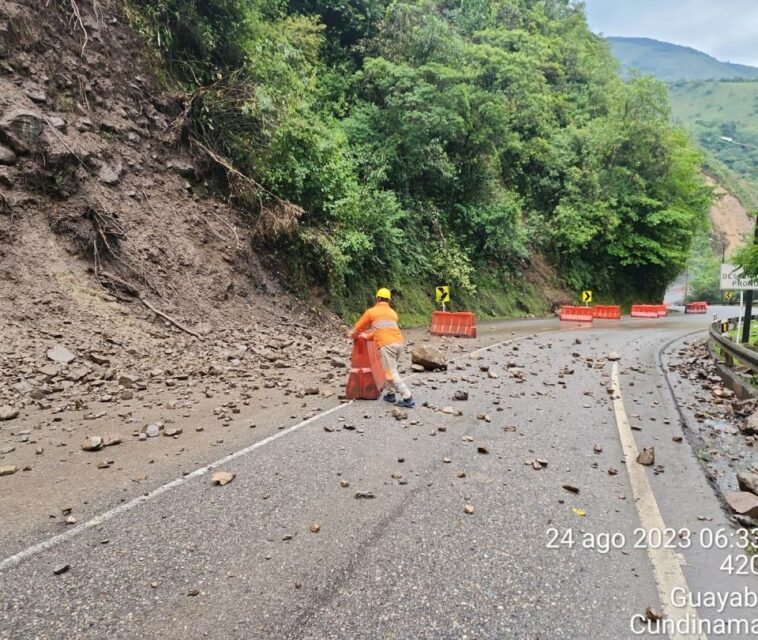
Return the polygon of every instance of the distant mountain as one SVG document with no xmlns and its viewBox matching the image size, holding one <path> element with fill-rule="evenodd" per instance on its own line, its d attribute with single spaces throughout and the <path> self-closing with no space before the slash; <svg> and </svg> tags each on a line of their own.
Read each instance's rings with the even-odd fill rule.
<svg viewBox="0 0 758 640">
<path fill-rule="evenodd" d="M 627 74 L 633 69 L 652 75 L 665 82 L 731 79 L 758 79 L 758 68 L 745 65 L 722 62 L 704 53 L 691 48 L 646 38 L 608 37 L 614 54 L 621 63 L 623 71 Z"/>
<path fill-rule="evenodd" d="M 742 178 L 744 185 L 735 185 L 733 180 L 729 181 L 730 190 L 738 196 L 745 206 L 753 209 L 758 203 L 758 81 L 741 81 L 718 80 L 714 81 L 677 81 L 669 85 L 669 96 L 673 114 L 693 135 L 708 152 L 731 172 Z M 738 145 L 728 143 L 722 136 L 738 141 Z M 722 184 L 724 172 L 714 168 L 714 172 L 722 174 Z"/>
</svg>

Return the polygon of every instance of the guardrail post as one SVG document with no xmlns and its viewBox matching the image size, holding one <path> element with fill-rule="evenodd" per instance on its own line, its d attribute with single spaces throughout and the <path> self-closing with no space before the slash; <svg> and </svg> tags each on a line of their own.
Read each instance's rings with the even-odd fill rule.
<svg viewBox="0 0 758 640">
<path fill-rule="evenodd" d="M 758 372 L 758 351 L 739 344 L 730 339 L 722 334 L 722 327 L 721 322 L 717 321 L 711 324 L 709 330 L 710 339 L 719 346 L 724 358 L 725 364 L 730 367 L 734 366 L 735 360 L 746 367 L 753 372 Z M 733 321 L 740 320 L 737 318 L 727 320 L 731 324 Z M 752 319 L 757 320 L 754 316 Z"/>
</svg>

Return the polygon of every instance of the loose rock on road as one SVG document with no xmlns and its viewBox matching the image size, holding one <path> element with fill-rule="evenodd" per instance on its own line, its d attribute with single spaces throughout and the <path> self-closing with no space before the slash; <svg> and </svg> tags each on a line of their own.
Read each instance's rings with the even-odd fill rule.
<svg viewBox="0 0 758 640">
<path fill-rule="evenodd" d="M 447 348 L 447 368 L 420 372 L 411 379 L 420 407 L 402 413 L 381 402 L 355 402 L 289 431 L 272 426 L 259 435 L 261 445 L 197 476 L 190 476 L 85 528 L 49 546 L 2 566 L 0 637 L 165 638 L 536 638 L 631 637 L 630 620 L 637 615 L 649 621 L 665 616 L 650 555 L 632 544 L 606 552 L 552 543 L 550 532 L 617 532 L 633 542 L 639 519 L 613 409 L 611 366 L 620 366 L 620 391 L 640 453 L 656 457 L 644 471 L 667 527 L 698 529 L 731 526 L 692 449 L 681 443 L 682 427 L 656 362 L 662 345 L 703 327 L 697 320 L 673 318 L 646 325 L 634 322 L 579 329 L 548 322 L 517 326 L 520 335 L 489 336 L 493 348 L 471 354 Z M 718 570 L 721 555 L 700 547 L 680 550 L 689 590 L 734 589 L 742 583 Z M 527 338 L 525 329 L 544 328 L 556 332 Z M 104 446 L 103 436 L 90 436 L 88 444 Z M 28 536 L 30 545 L 48 536 Z"/>
</svg>

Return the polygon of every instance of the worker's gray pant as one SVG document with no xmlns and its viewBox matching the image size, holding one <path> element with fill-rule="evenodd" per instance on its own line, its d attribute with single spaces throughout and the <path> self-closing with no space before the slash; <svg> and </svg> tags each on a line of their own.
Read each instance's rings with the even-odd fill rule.
<svg viewBox="0 0 758 640">
<path fill-rule="evenodd" d="M 403 344 L 391 344 L 383 346 L 380 350 L 381 361 L 385 376 L 385 387 L 388 391 L 397 393 L 404 399 L 410 398 L 412 395 L 408 387 L 398 373 L 398 363 L 403 350 Z"/>
</svg>

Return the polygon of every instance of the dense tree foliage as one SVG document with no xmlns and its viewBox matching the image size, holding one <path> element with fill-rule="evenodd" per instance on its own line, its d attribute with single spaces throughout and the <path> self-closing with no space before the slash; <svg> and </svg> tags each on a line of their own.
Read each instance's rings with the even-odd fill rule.
<svg viewBox="0 0 758 640">
<path fill-rule="evenodd" d="M 659 298 L 668 282 L 684 268 L 695 231 L 702 225 L 710 196 L 699 177 L 700 158 L 683 132 L 671 125 L 665 86 L 645 77 L 623 82 L 606 43 L 589 31 L 582 7 L 558 0 L 131 0 L 133 19 L 170 64 L 173 77 L 192 93 L 189 135 L 234 167 L 227 186 L 253 217 L 275 209 L 276 198 L 298 204 L 304 211 L 295 224 L 262 236 L 307 284 L 324 285 L 335 304 L 350 304 L 381 283 L 400 290 L 446 282 L 462 293 L 475 291 L 482 282 L 513 283 L 535 252 L 549 259 L 571 288 L 590 287 L 609 296 Z M 258 189 L 253 198 L 241 197 L 238 173 L 253 180 Z"/>
<path fill-rule="evenodd" d="M 732 262 L 741 267 L 744 274 L 752 278 L 758 278 L 758 238 L 754 235 L 753 239 L 747 241 L 743 247 L 732 257 Z M 758 216 L 758 211 L 753 211 L 752 216 Z M 756 228 L 758 232 L 758 222 Z"/>
<path fill-rule="evenodd" d="M 703 229 L 696 236 L 693 243 L 691 255 L 687 265 L 687 275 L 688 285 L 686 291 L 687 295 L 685 302 L 704 301 L 717 304 L 722 302 L 722 293 L 720 289 L 720 265 L 722 261 L 722 253 L 725 249 L 725 242 L 711 237 L 707 229 Z"/>
</svg>

